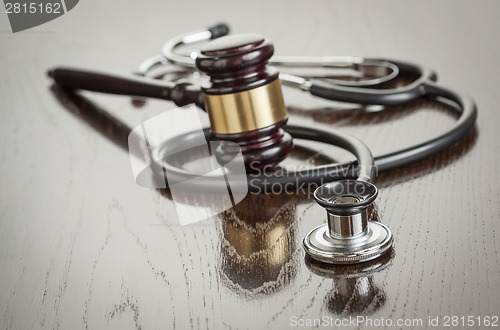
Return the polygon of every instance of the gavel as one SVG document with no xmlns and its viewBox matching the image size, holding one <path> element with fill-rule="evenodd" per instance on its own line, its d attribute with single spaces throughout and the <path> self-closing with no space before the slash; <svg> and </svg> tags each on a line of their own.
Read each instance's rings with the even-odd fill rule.
<svg viewBox="0 0 500 330">
<path fill-rule="evenodd" d="M 210 77 L 209 83 L 201 88 L 185 82 L 165 82 L 148 78 L 126 77 L 65 68 L 59 68 L 49 71 L 49 75 L 62 87 L 133 96 L 158 98 L 172 101 L 179 106 L 194 104 L 207 111 L 210 121 L 210 132 L 213 139 L 222 141 L 216 152 L 216 158 L 222 164 L 229 163 L 232 157 L 241 150 L 247 172 L 259 171 L 266 167 L 276 165 L 285 158 L 292 148 L 292 136 L 338 145 L 354 153 L 359 163 L 359 173 L 353 175 L 357 180 L 333 180 L 344 166 L 331 168 L 323 167 L 305 179 L 333 181 L 321 185 L 314 193 L 315 201 L 327 210 L 327 222 L 309 232 L 303 242 L 306 253 L 318 261 L 335 264 L 356 263 L 372 260 L 385 253 L 393 244 L 392 232 L 383 224 L 369 220 L 367 209 L 376 198 L 378 191 L 372 183 L 374 159 L 367 146 L 355 138 L 345 134 L 298 126 L 287 126 L 288 134 L 283 128 L 288 118 L 277 70 L 266 66 L 274 51 L 273 45 L 261 35 L 245 34 L 221 37 L 208 43 L 196 58 L 196 67 Z M 290 172 L 287 181 L 271 177 L 277 185 L 286 182 L 299 186 L 304 178 L 300 172 Z M 203 187 L 214 188 L 210 183 L 195 181 Z M 223 187 L 227 192 L 225 180 Z M 261 179 L 260 184 L 267 183 Z"/>
<path fill-rule="evenodd" d="M 217 158 L 223 162 L 235 152 L 235 147 L 241 149 L 247 173 L 269 166 L 274 166 L 284 159 L 292 148 L 292 137 L 282 129 L 288 119 L 277 69 L 266 66 L 274 51 L 274 47 L 268 39 L 256 34 L 242 34 L 222 37 L 214 40 L 205 45 L 196 59 L 196 67 L 210 77 L 210 81 L 201 88 L 185 82 L 176 83 L 148 78 L 101 73 L 70 68 L 57 68 L 50 70 L 48 74 L 62 87 L 68 89 L 79 89 L 105 93 L 162 99 L 172 101 L 179 106 L 194 104 L 208 113 L 211 133 L 214 139 L 233 143 L 222 143 L 216 154 Z"/>
</svg>

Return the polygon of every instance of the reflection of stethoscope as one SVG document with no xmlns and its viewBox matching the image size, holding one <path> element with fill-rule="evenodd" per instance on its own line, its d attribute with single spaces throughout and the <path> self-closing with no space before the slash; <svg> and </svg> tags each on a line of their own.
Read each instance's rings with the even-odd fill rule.
<svg viewBox="0 0 500 330">
<path fill-rule="evenodd" d="M 201 89 L 185 82 L 176 83 L 145 78 L 120 77 L 65 68 L 52 70 L 49 74 L 64 87 L 117 94 L 150 97 L 171 100 L 180 105 L 195 103 L 209 113 L 211 128 L 204 131 L 206 138 L 234 142 L 241 146 L 248 159 L 277 164 L 291 148 L 291 138 L 306 139 L 337 145 L 352 152 L 358 158 L 356 163 L 334 164 L 273 175 L 267 172 L 249 176 L 231 184 L 246 185 L 252 190 L 264 193 L 272 185 L 285 186 L 289 189 L 308 183 L 324 184 L 315 191 L 315 200 L 327 210 L 328 222 L 310 232 L 304 241 L 305 250 L 315 259 L 330 263 L 354 263 L 374 259 L 386 251 L 392 244 L 392 234 L 386 226 L 368 219 L 367 208 L 377 196 L 377 190 L 372 183 L 374 165 L 381 172 L 397 168 L 420 160 L 450 147 L 464 137 L 473 126 L 477 115 L 473 101 L 468 97 L 437 85 L 435 72 L 416 65 L 397 61 L 348 57 L 308 58 L 271 57 L 274 51 L 268 40 L 256 35 L 231 36 L 220 38 L 228 33 L 228 27 L 222 24 L 174 38 L 165 44 L 161 55 L 143 62 L 138 69 L 139 75 L 146 75 L 154 68 L 166 63 L 203 71 L 211 77 L 210 85 Z M 313 79 L 280 73 L 279 78 L 283 84 L 297 87 L 314 95 L 333 100 L 368 105 L 397 105 L 425 96 L 453 106 L 461 114 L 452 128 L 435 138 L 408 148 L 374 158 L 366 145 L 356 138 L 341 132 L 286 124 L 287 117 L 275 69 L 265 69 L 268 62 L 271 66 L 306 67 L 313 66 L 352 69 L 363 76 L 364 80 Z M 203 177 L 180 168 L 163 159 L 161 164 L 168 178 L 169 184 L 194 179 L 197 190 L 211 191 L 228 188 L 219 178 L 207 176 Z M 195 52 L 188 56 L 178 55 L 177 47 L 215 38 L 199 52 Z M 380 87 L 400 74 L 418 77 L 406 86 L 392 88 Z M 178 144 L 189 145 L 189 140 L 194 138 L 193 134 L 185 134 L 163 144 L 164 149 L 175 149 Z M 223 143 L 222 152 L 232 149 Z"/>
</svg>

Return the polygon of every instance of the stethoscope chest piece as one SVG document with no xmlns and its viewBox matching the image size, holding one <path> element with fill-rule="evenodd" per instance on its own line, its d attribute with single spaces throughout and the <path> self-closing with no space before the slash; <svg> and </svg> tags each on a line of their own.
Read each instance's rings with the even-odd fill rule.
<svg viewBox="0 0 500 330">
<path fill-rule="evenodd" d="M 325 184 L 316 189 L 314 196 L 316 202 L 327 210 L 327 223 L 316 227 L 307 234 L 303 242 L 305 251 L 314 259 L 324 263 L 337 264 L 353 264 L 372 260 L 382 255 L 392 246 L 393 238 L 390 229 L 379 222 L 369 220 L 368 208 L 377 197 L 378 191 L 374 185 L 368 182 L 356 180 L 341 180 Z"/>
</svg>

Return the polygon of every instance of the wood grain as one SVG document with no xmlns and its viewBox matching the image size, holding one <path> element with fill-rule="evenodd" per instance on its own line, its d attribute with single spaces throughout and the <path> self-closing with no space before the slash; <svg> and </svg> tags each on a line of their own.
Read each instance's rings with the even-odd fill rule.
<svg viewBox="0 0 500 330">
<path fill-rule="evenodd" d="M 426 329 L 429 317 L 459 316 L 500 316 L 500 269 L 499 265 L 500 199 L 498 175 L 500 140 L 498 131 L 500 70 L 495 64 L 500 56 L 497 33 L 500 29 L 500 5 L 493 1 L 452 1 L 407 3 L 395 1 L 363 2 L 340 1 L 330 2 L 269 1 L 196 3 L 182 2 L 134 2 L 86 0 L 59 19 L 23 33 L 11 34 L 5 15 L 1 15 L 0 86 L 0 326 L 5 329 L 292 329 L 292 319 L 337 318 L 364 316 L 380 319 L 422 319 Z M 130 98 L 86 93 L 75 95 L 54 88 L 44 73 L 59 64 L 127 72 L 143 59 L 158 52 L 162 43 L 172 36 L 223 20 L 229 22 L 234 33 L 257 32 L 273 40 L 278 55 L 351 55 L 384 56 L 418 62 L 435 68 L 442 84 L 468 93 L 477 101 L 479 115 L 476 127 L 463 141 L 444 152 L 419 163 L 377 176 L 380 192 L 373 215 L 392 229 L 395 239 L 393 252 L 381 259 L 359 267 L 323 267 L 305 257 L 301 239 L 313 227 L 325 221 L 325 213 L 308 194 L 249 196 L 235 207 L 205 221 L 187 226 L 180 226 L 170 191 L 138 187 L 133 179 L 126 150 L 128 131 L 148 118 L 176 106 L 168 102 L 149 100 L 141 107 L 132 104 Z M 376 112 L 321 100 L 285 87 L 284 92 L 292 123 L 342 129 L 366 141 L 376 156 L 434 137 L 451 126 L 456 116 L 451 108 L 426 99 Z M 316 163 L 351 160 L 352 156 L 334 147 L 299 142 L 287 164 Z M 364 324 L 349 328 L 371 328 Z M 386 328 L 420 328 L 415 326 Z"/>
</svg>

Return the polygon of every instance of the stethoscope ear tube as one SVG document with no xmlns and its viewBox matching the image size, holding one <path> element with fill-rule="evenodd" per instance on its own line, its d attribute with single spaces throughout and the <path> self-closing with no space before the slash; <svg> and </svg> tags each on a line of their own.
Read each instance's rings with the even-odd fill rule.
<svg viewBox="0 0 500 330">
<path fill-rule="evenodd" d="M 386 61 L 397 66 L 401 74 L 412 75 L 416 77 L 409 85 L 392 88 L 362 88 L 351 86 L 345 86 L 315 79 L 311 80 L 308 89 L 310 93 L 316 96 L 336 101 L 361 104 L 366 105 L 378 105 L 391 106 L 403 104 L 409 102 L 425 95 L 426 91 L 423 87 L 424 82 L 435 81 L 438 77 L 433 70 L 413 64 L 398 61 L 378 59 L 366 59 L 367 62 L 378 62 L 382 63 Z"/>
<path fill-rule="evenodd" d="M 388 93 L 386 89 L 371 89 L 365 88 L 361 91 L 355 87 L 342 86 L 319 80 L 311 80 L 310 93 L 316 96 L 331 100 L 350 103 L 355 103 L 365 105 L 376 105 L 393 106 L 409 102 L 419 97 L 423 96 L 423 92 L 418 84 L 413 84 L 408 87 L 404 87 L 400 89 Z"/>
</svg>

